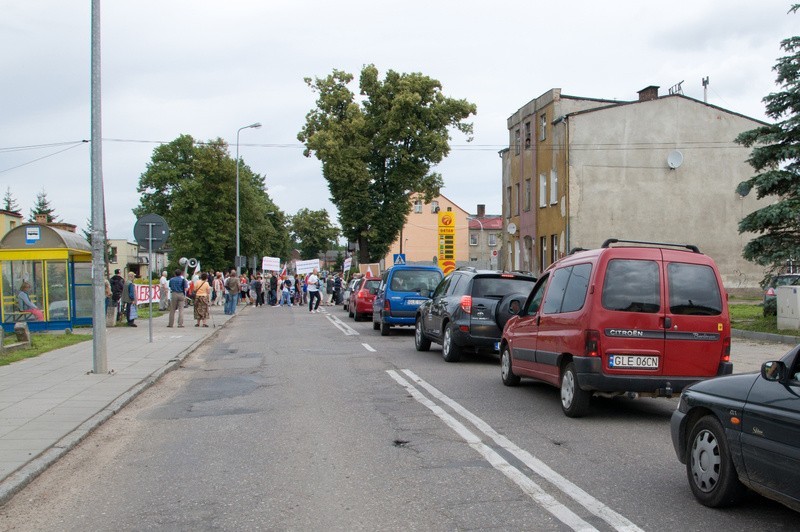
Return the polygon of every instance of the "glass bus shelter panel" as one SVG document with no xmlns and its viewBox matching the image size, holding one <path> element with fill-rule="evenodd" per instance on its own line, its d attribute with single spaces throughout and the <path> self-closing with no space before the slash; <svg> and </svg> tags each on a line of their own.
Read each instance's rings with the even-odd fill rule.
<svg viewBox="0 0 800 532">
<path fill-rule="evenodd" d="M 43 271 L 43 261 L 20 260 L 22 261 L 3 261 L 2 266 L 2 306 L 4 322 L 20 321 L 21 315 L 17 297 L 23 282 L 28 282 L 31 286 L 28 295 L 32 303 L 39 308 L 43 308 L 44 294 Z M 30 320 L 32 316 L 25 315 L 26 319 Z"/>
<path fill-rule="evenodd" d="M 75 301 L 75 318 L 92 318 L 94 298 L 91 273 L 92 267 L 92 263 L 73 263 L 74 271 Z"/>
<path fill-rule="evenodd" d="M 69 290 L 69 282 L 67 274 L 67 261 L 47 261 L 46 264 L 48 291 L 48 312 L 46 317 L 48 321 L 66 321 L 70 320 Z"/>
</svg>

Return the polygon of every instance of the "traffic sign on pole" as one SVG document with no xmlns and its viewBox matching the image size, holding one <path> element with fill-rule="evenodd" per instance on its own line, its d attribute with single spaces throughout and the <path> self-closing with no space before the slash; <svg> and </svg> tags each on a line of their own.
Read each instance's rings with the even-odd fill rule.
<svg viewBox="0 0 800 532">
<path fill-rule="evenodd" d="M 393 254 L 393 264 L 396 265 L 405 265 L 406 261 L 405 254 L 399 253 L 401 254 Z"/>
</svg>

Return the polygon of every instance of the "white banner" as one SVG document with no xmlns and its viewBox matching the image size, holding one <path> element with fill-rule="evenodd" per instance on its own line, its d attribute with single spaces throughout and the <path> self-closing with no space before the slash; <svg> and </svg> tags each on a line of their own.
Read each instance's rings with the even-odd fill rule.
<svg viewBox="0 0 800 532">
<path fill-rule="evenodd" d="M 351 269 L 352 263 L 352 259 L 353 258 L 349 257 L 344 260 L 343 266 L 343 270 L 346 274 Z"/>
<path fill-rule="evenodd" d="M 149 302 L 148 291 L 150 287 L 148 285 L 134 284 L 135 289 L 136 301 L 137 305 L 145 304 Z M 160 288 L 158 284 L 152 285 L 152 302 L 157 304 L 160 300 Z"/>
<path fill-rule="evenodd" d="M 270 271 L 277 272 L 281 270 L 280 263 L 280 258 L 274 257 L 266 257 L 266 256 L 262 258 L 262 264 L 261 271 Z"/>
<path fill-rule="evenodd" d="M 312 273 L 315 268 L 318 272 L 320 268 L 320 263 L 319 259 L 311 259 L 313 260 L 296 261 L 296 274 L 308 274 Z"/>
</svg>

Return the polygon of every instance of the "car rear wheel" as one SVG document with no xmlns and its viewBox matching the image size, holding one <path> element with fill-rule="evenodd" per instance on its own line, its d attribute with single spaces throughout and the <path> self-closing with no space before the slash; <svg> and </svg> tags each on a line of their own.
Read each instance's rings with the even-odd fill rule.
<svg viewBox="0 0 800 532">
<path fill-rule="evenodd" d="M 426 337 L 423 330 L 422 319 L 418 317 L 415 323 L 415 347 L 417 351 L 429 351 L 431 344 L 431 340 Z"/>
<path fill-rule="evenodd" d="M 512 368 L 512 362 L 510 350 L 509 346 L 505 346 L 502 351 L 501 356 L 501 378 L 504 385 L 509 386 L 517 386 L 520 382 L 520 377 L 514 374 Z"/>
<path fill-rule="evenodd" d="M 377 321 L 374 316 L 373 314 L 373 330 L 377 330 L 376 331 L 380 329 L 380 324 L 379 317 Z"/>
<path fill-rule="evenodd" d="M 390 325 L 382 320 L 382 317 L 379 323 L 380 327 L 380 332 L 381 336 L 388 336 L 390 333 Z"/>
<path fill-rule="evenodd" d="M 354 318 L 355 316 L 355 315 L 352 309 L 350 308 L 348 308 L 348 317 Z M 358 321 L 357 318 L 356 321 Z"/>
<path fill-rule="evenodd" d="M 709 415 L 702 418 L 693 426 L 688 440 L 686 465 L 688 480 L 692 491 L 695 496 L 703 505 L 711 507 L 720 507 L 730 505 L 738 501 L 746 490 L 739 480 L 730 453 L 723 427 L 715 417 Z"/>
<path fill-rule="evenodd" d="M 566 416 L 575 418 L 584 416 L 587 411 L 591 397 L 591 393 L 581 389 L 578 383 L 577 375 L 574 365 L 571 361 L 566 366 L 563 371 L 561 379 L 560 393 L 562 409 Z"/>
<path fill-rule="evenodd" d="M 453 340 L 453 325 L 448 325 L 445 329 L 442 345 L 442 353 L 443 359 L 447 362 L 458 362 L 461 358 L 461 348 L 455 344 Z"/>
</svg>

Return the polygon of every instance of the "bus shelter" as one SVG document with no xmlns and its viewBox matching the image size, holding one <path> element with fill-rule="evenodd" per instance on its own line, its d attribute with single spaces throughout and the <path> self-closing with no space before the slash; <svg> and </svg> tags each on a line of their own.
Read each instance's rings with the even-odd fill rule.
<svg viewBox="0 0 800 532">
<path fill-rule="evenodd" d="M 27 321 L 30 330 L 61 330 L 80 325 L 91 325 L 93 304 L 92 269 L 92 254 L 90 245 L 84 238 L 73 232 L 42 224 L 24 224 L 9 231 L 0 241 L 0 269 L 2 273 L 2 283 L 0 289 L 2 327 L 7 332 L 12 331 L 16 322 Z M 41 312 L 42 320 L 30 312 L 23 312 L 19 304 L 19 291 L 25 284 L 29 299 Z"/>
</svg>

